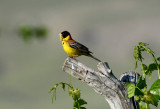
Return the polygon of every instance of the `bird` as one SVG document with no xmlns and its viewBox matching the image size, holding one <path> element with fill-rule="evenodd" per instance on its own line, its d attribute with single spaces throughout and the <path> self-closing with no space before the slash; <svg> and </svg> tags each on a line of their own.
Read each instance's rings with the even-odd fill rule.
<svg viewBox="0 0 160 109">
<path fill-rule="evenodd" d="M 64 31 L 59 34 L 61 42 L 62 42 L 62 45 L 64 50 L 69 56 L 73 58 L 83 55 L 90 57 L 94 59 L 99 62 L 100 62 L 102 61 L 92 55 L 93 53 L 90 51 L 89 50 L 87 47 L 80 43 L 74 40 L 71 35 L 68 31 Z"/>
</svg>

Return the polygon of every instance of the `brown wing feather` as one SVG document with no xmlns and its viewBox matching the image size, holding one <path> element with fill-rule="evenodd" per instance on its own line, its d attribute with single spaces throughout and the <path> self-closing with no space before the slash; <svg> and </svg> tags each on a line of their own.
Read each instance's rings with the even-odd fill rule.
<svg viewBox="0 0 160 109">
<path fill-rule="evenodd" d="M 70 40 L 69 42 L 69 46 L 75 49 L 77 49 L 82 52 L 89 54 L 93 52 L 88 51 L 90 50 L 85 46 L 81 44 L 80 43 L 73 40 Z"/>
</svg>

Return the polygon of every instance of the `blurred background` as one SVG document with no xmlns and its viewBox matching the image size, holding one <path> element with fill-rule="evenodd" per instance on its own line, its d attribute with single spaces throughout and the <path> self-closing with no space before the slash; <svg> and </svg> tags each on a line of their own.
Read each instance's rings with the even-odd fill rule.
<svg viewBox="0 0 160 109">
<path fill-rule="evenodd" d="M 141 41 L 151 44 L 149 45 L 155 52 L 158 57 L 160 54 L 160 5 L 160 1 L 156 0 L 136 0 L 132 1 L 126 0 L 81 0 L 29 0 L 0 0 L 0 108 L 3 109 L 59 109 L 71 109 L 73 104 L 72 98 L 68 96 L 67 91 L 65 93 L 60 87 L 57 92 L 57 100 L 52 104 L 51 96 L 48 92 L 53 85 L 58 82 L 69 82 L 69 75 L 62 71 L 62 66 L 67 55 L 63 50 L 61 44 L 58 34 L 59 33 L 65 30 L 70 31 L 74 39 L 90 48 L 96 57 L 103 61 L 107 61 L 118 79 L 122 73 L 128 71 L 134 71 L 134 61 L 133 54 L 134 46 Z M 94 92 L 92 88 L 76 79 L 72 78 L 73 86 L 81 89 L 82 97 L 88 102 L 87 109 L 110 109 L 108 104 L 105 100 L 104 97 Z M 89 57 L 82 56 L 77 59 L 87 65 L 95 69 L 96 69 L 97 62 Z M 156 72 L 149 82 L 149 86 L 154 80 L 158 79 Z M 157 109 L 153 105 L 151 109 Z M 152 60 L 146 60 L 146 62 L 150 62 Z M 139 68 L 137 71 L 140 72 Z"/>
</svg>

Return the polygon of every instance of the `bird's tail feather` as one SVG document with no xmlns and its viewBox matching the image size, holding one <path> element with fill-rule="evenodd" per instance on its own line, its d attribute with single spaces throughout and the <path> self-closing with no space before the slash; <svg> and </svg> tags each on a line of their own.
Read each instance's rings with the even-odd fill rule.
<svg viewBox="0 0 160 109">
<path fill-rule="evenodd" d="M 90 54 L 89 56 L 99 62 L 103 62 L 102 61 Z"/>
</svg>

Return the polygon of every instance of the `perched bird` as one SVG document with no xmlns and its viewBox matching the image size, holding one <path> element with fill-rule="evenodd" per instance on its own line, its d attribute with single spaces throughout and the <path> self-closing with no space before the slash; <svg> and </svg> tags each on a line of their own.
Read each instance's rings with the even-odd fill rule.
<svg viewBox="0 0 160 109">
<path fill-rule="evenodd" d="M 71 35 L 68 31 L 64 31 L 58 35 L 60 35 L 61 42 L 62 40 L 62 45 L 64 49 L 64 50 L 69 56 L 74 58 L 82 55 L 88 56 L 100 62 L 101 62 L 101 61 L 92 55 L 92 51 L 91 53 L 87 47 L 72 39 Z"/>
</svg>

